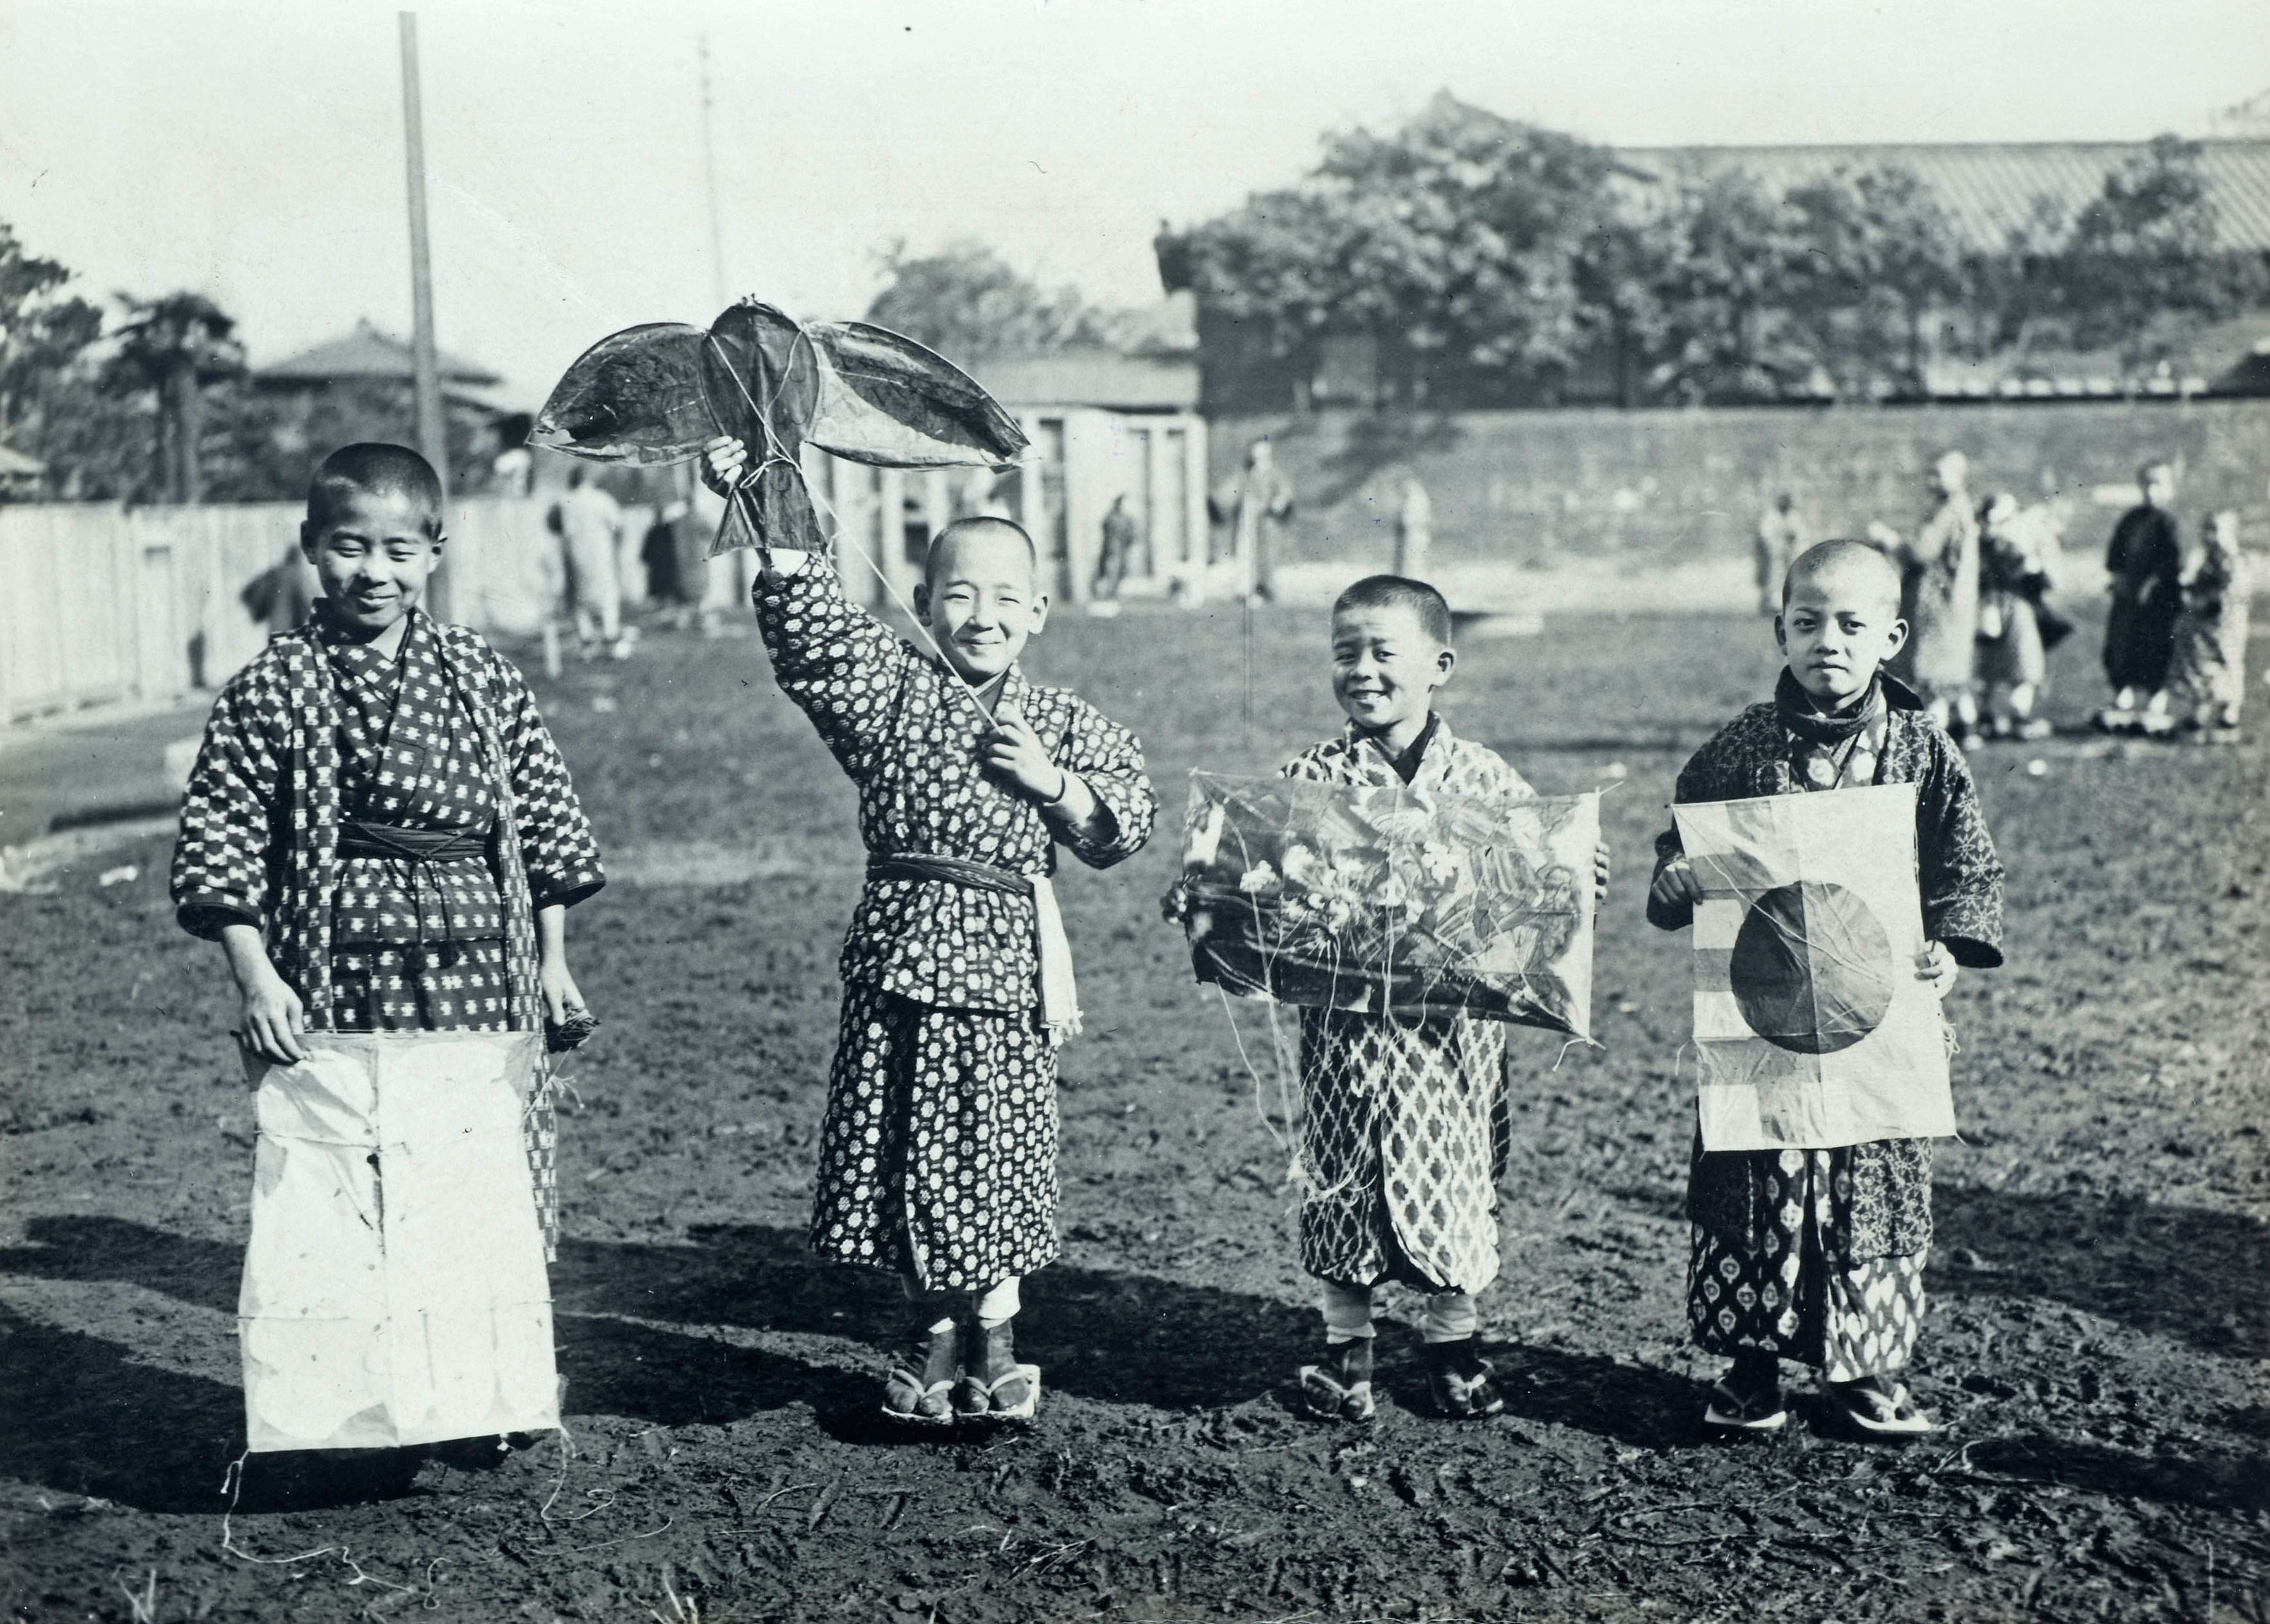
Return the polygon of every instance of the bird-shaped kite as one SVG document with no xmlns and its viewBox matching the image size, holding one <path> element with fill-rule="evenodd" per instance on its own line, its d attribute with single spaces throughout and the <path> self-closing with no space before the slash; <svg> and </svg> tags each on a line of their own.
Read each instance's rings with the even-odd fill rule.
<svg viewBox="0 0 2270 1624">
<path fill-rule="evenodd" d="M 805 442 L 839 456 L 878 467 L 1008 466 L 1028 444 L 1014 419 L 966 373 L 916 342 L 862 323 L 800 323 L 753 297 L 729 308 L 706 330 L 683 323 L 650 323 L 616 332 L 590 348 L 564 374 L 536 421 L 532 442 L 587 459 L 657 466 L 690 460 L 716 435 L 734 435 L 752 449 L 751 469 L 731 502 L 710 556 L 738 547 L 777 545 L 816 552 L 827 549 L 798 457 Z"/>
</svg>

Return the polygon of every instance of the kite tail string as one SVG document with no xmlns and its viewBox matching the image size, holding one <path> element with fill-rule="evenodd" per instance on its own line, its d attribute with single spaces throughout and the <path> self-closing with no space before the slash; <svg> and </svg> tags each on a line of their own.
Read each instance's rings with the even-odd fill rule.
<svg viewBox="0 0 2270 1624">
<path fill-rule="evenodd" d="M 879 582 L 886 596 L 922 635 L 958 691 L 965 694 L 988 728 L 996 719 L 975 687 L 953 665 L 934 634 L 866 548 L 845 530 L 831 503 L 812 486 L 799 461 L 786 455 L 775 438 L 768 417 L 774 397 L 760 406 L 713 332 L 707 336 L 755 420 L 764 439 L 763 454 L 756 467 L 746 474 L 731 493 L 731 499 L 741 504 L 744 516 L 753 534 L 758 533 L 756 516 L 746 488 L 775 463 L 791 470 L 818 513 L 828 522 L 822 535 L 833 544 L 848 542 Z"/>
</svg>

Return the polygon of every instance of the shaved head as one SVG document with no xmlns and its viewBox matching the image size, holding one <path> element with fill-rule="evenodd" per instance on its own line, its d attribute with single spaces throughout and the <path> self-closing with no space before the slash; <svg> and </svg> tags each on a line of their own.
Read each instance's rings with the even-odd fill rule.
<svg viewBox="0 0 2270 1624">
<path fill-rule="evenodd" d="M 441 530 L 442 491 L 438 476 L 424 456 L 409 448 L 389 443 L 363 442 L 342 447 L 327 456 L 312 478 L 308 498 L 306 522 L 319 532 L 335 522 L 350 500 L 358 493 L 401 495 L 427 510 L 426 527 L 436 538 Z"/>
<path fill-rule="evenodd" d="M 1006 541 L 1021 546 L 1030 567 L 1033 582 L 1037 584 L 1040 571 L 1037 546 L 1024 527 L 1005 517 L 981 515 L 958 520 L 941 530 L 931 541 L 925 555 L 924 583 L 934 588 L 941 567 L 962 542 Z"/>
<path fill-rule="evenodd" d="M 1785 611 L 1792 597 L 1805 585 L 1834 586 L 1865 595 L 1889 606 L 1895 617 L 1902 599 L 1902 578 L 1899 569 L 1879 550 L 1866 543 L 1850 539 L 1831 539 L 1816 545 L 1798 556 L 1790 566 L 1784 583 L 1783 605 Z"/>
</svg>

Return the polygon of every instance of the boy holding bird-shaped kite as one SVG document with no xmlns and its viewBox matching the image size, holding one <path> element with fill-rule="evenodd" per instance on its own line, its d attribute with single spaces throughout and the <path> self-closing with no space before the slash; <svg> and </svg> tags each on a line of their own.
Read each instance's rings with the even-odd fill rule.
<svg viewBox="0 0 2270 1624">
<path fill-rule="evenodd" d="M 885 1414 L 916 1427 L 1030 1420 L 1039 1399 L 1040 1370 L 1015 1360 L 1013 1329 L 1022 1277 L 1057 1256 L 1056 1048 L 1079 1027 L 1070 955 L 1049 882 L 1057 845 L 1099 869 L 1141 849 L 1157 808 L 1137 738 L 1069 691 L 1031 684 L 1016 663 L 1049 612 L 1032 538 L 1009 519 L 980 516 L 952 524 L 932 542 L 913 607 L 932 651 L 901 640 L 848 600 L 824 555 L 768 546 L 753 597 L 779 686 L 807 715 L 857 790 L 867 878 L 842 953 L 843 1008 L 823 1130 L 812 1241 L 822 1256 L 900 1272 L 913 1309 L 910 1346 L 886 1379 Z M 704 476 L 721 494 L 739 492 L 750 469 L 746 446 L 723 435 L 707 448 Z"/>
<path fill-rule="evenodd" d="M 1057 1257 L 1056 1048 L 1079 1027 L 1071 960 L 1048 879 L 1060 844 L 1094 868 L 1115 864 L 1143 847 L 1157 812 L 1137 739 L 1072 693 L 1027 682 L 1016 662 L 1050 609 L 1031 537 L 1007 518 L 968 518 L 936 538 L 911 606 L 930 650 L 902 641 L 846 598 L 827 554 L 830 544 L 801 464 L 805 447 L 873 467 L 1001 467 L 1027 444 L 1019 424 L 967 374 L 912 340 L 863 323 L 801 323 L 757 299 L 743 299 L 708 326 L 649 323 L 603 338 L 565 374 L 535 425 L 536 442 L 593 460 L 657 465 L 701 458 L 704 481 L 727 502 L 714 552 L 754 547 L 763 566 L 752 596 L 780 686 L 806 714 L 857 788 L 868 875 L 840 960 L 844 1004 L 825 1119 L 812 1238 L 822 1256 L 899 1272 L 914 1311 L 910 1346 L 886 1379 L 885 1414 L 911 1427 L 1027 1420 L 1036 1413 L 1041 1372 L 1015 1360 L 1013 1331 L 1022 1276 Z"/>
</svg>

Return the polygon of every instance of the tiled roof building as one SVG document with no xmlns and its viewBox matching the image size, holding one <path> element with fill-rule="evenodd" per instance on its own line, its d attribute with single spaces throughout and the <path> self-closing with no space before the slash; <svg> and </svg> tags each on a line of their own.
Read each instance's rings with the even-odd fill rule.
<svg viewBox="0 0 2270 1624">
<path fill-rule="evenodd" d="M 1620 148 L 1619 156 L 1638 174 L 1665 173 L 1684 165 L 1741 168 L 1777 193 L 1843 169 L 1898 167 L 1913 173 L 1932 190 L 1969 249 L 1984 254 L 2004 251 L 2015 234 L 2035 219 L 2038 202 L 2047 199 L 2067 221 L 2102 191 L 2107 171 L 2150 152 L 2146 143 L 2091 142 Z M 2199 168 L 2216 211 L 2223 246 L 2229 250 L 2270 253 L 2270 138 L 2210 140 L 2199 144 Z"/>
</svg>

